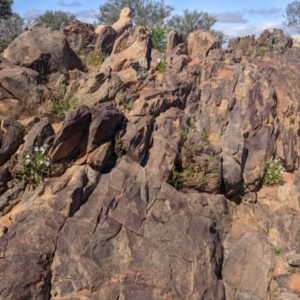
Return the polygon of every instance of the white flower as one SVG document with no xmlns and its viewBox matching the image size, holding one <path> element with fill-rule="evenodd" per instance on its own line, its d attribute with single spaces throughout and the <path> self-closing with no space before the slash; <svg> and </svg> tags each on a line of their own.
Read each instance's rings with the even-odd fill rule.
<svg viewBox="0 0 300 300">
<path fill-rule="evenodd" d="M 49 166 L 50 164 L 47 160 L 45 163 L 46 166 Z"/>
<path fill-rule="evenodd" d="M 157 63 L 160 63 L 161 61 L 161 59 L 159 58 L 157 58 Z"/>
<path fill-rule="evenodd" d="M 28 153 L 25 158 L 28 159 L 30 159 L 30 155 Z"/>
<path fill-rule="evenodd" d="M 34 152 L 38 152 L 39 150 L 39 148 L 38 147 L 34 147 Z"/>
<path fill-rule="evenodd" d="M 45 152 L 45 148 L 44 147 L 40 147 L 39 150 L 43 155 Z"/>
<path fill-rule="evenodd" d="M 27 164 L 31 163 L 30 162 L 30 159 L 26 159 L 25 162 Z"/>
</svg>

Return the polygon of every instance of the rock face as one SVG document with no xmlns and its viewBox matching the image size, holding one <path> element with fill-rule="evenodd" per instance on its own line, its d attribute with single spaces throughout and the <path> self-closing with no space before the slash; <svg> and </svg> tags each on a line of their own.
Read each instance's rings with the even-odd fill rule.
<svg viewBox="0 0 300 300">
<path fill-rule="evenodd" d="M 51 73 L 59 72 L 65 74 L 70 70 L 76 69 L 83 70 L 83 66 L 81 61 L 69 46 L 59 31 L 53 30 L 45 24 L 37 23 L 27 27 L 25 31 L 15 39 L 12 43 L 4 52 L 4 57 L 13 62 L 14 64 L 26 67 L 32 69 L 45 76 Z"/>
<path fill-rule="evenodd" d="M 248 37 L 231 42 L 227 51 L 222 51 L 213 36 L 201 31 L 193 32 L 186 43 L 174 32 L 169 35 L 165 70 L 163 74 L 158 72 L 153 60 L 160 55 L 153 50 L 149 35 L 143 27 L 129 28 L 115 39 L 112 54 L 104 61 L 100 72 L 69 71 L 66 77 L 66 94 L 78 98 L 78 107 L 67 114 L 62 124 L 51 124 L 47 118 L 36 119 L 22 120 L 27 130 L 15 119 L 22 119 L 21 114 L 11 117 L 4 116 L 11 99 L 23 104 L 34 88 L 41 91 L 41 97 L 31 98 L 42 103 L 45 87 L 38 72 L 2 59 L 0 65 L 1 119 L 0 144 L 0 299 L 10 300 L 21 299 L 120 299 L 129 300 L 160 299 L 247 300 L 299 299 L 300 200 L 299 142 L 300 56 L 298 50 L 290 47 L 290 40 L 278 30 L 266 30 L 259 39 Z M 36 168 L 50 164 L 43 182 L 35 186 L 17 176 L 20 165 L 31 167 L 30 154 L 47 143 Z M 99 49 L 113 39 L 114 29 L 102 26 L 103 35 L 97 37 Z M 258 51 L 265 47 L 265 55 L 249 55 L 246 50 L 234 48 L 245 41 Z M 271 181 L 274 176 L 282 176 L 277 184 L 266 186 L 266 174 Z M 20 92 L 15 82 L 25 82 L 24 77 L 30 79 Z M 260 46 L 264 38 L 267 46 Z"/>
</svg>

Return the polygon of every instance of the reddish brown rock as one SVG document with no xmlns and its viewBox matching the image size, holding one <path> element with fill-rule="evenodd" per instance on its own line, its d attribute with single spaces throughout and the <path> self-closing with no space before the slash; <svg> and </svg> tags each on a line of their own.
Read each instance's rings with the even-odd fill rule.
<svg viewBox="0 0 300 300">
<path fill-rule="evenodd" d="M 187 39 L 187 48 L 188 56 L 193 59 L 199 56 L 204 57 L 208 56 L 210 50 L 221 48 L 220 42 L 210 33 L 206 31 L 202 30 L 198 30 L 191 33 L 189 35 Z"/>
<path fill-rule="evenodd" d="M 35 70 L 41 75 L 45 77 L 51 73 L 59 72 L 65 74 L 70 70 L 76 69 L 84 71 L 83 64 L 65 40 L 61 32 L 52 29 L 45 24 L 37 23 L 27 27 L 25 31 L 17 37 L 5 51 L 3 56 L 15 64 Z"/>
</svg>

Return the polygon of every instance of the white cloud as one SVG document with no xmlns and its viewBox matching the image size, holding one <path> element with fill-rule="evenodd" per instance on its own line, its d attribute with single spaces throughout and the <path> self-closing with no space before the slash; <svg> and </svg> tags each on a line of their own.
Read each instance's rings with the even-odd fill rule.
<svg viewBox="0 0 300 300">
<path fill-rule="evenodd" d="M 227 23 L 247 23 L 247 21 L 244 17 L 242 12 L 220 12 L 222 13 L 214 14 L 214 15 L 217 19 L 218 22 Z"/>
<path fill-rule="evenodd" d="M 78 7 L 83 5 L 79 2 L 78 1 L 74 1 L 68 4 L 64 1 L 60 0 L 59 2 L 58 0 L 58 5 L 62 7 Z"/>
<path fill-rule="evenodd" d="M 97 19 L 96 16 L 99 12 L 100 11 L 96 10 L 90 9 L 92 10 L 86 10 L 80 11 L 76 13 L 76 19 L 77 19 L 83 22 L 88 23 L 93 23 L 98 20 Z"/>
</svg>

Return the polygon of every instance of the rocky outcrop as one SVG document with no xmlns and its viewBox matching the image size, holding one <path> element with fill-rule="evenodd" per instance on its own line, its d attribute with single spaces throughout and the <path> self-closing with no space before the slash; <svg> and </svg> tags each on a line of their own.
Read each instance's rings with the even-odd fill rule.
<svg viewBox="0 0 300 300">
<path fill-rule="evenodd" d="M 284 53 L 288 49 L 292 47 L 293 43 L 293 39 L 290 37 L 284 35 L 283 30 L 279 29 L 271 28 L 272 29 L 267 29 L 263 31 L 259 38 L 256 41 L 255 36 L 249 36 L 241 38 L 234 38 L 229 41 L 228 49 L 232 50 L 231 49 L 243 51 L 244 55 L 255 57 L 259 57 L 263 56 L 268 53 Z"/>
<path fill-rule="evenodd" d="M 0 299 L 122 299 L 126 300 L 163 299 L 255 299 L 259 300 L 296 299 L 299 294 L 299 226 L 300 218 L 299 183 L 299 106 L 300 56 L 296 49 L 290 49 L 289 39 L 276 30 L 268 30 L 257 40 L 251 37 L 245 39 L 255 47 L 264 37 L 270 40 L 266 55 L 250 57 L 245 51 L 231 48 L 224 52 L 210 34 L 201 31 L 191 34 L 185 44 L 175 32 L 169 35 L 165 70 L 159 74 L 152 60 L 160 55 L 152 49 L 150 37 L 144 28 L 136 27 L 125 31 L 114 43 L 112 54 L 106 59 L 99 72 L 70 71 L 66 77 L 66 94 L 78 98 L 78 107 L 68 114 L 62 124 L 51 124 L 47 118 L 26 121 L 26 131 L 14 118 L 5 118 L 0 135 L 1 166 L 0 173 Z M 35 186 L 15 175 L 25 156 L 46 143 L 42 164 L 49 163 L 48 175 L 41 184 Z M 282 177 L 276 185 L 266 186 L 264 178 L 269 171 L 270 161 L 275 162 Z M 3 65 L 11 66 L 11 73 L 30 70 L 3 60 Z M 3 80 L 2 99 L 10 94 L 10 80 Z M 42 89 L 46 87 L 41 83 L 36 83 Z"/>
<path fill-rule="evenodd" d="M 189 57 L 193 59 L 197 57 L 198 56 L 204 57 L 208 55 L 211 50 L 222 48 L 220 43 L 213 35 L 206 31 L 202 30 L 198 30 L 189 34 L 188 38 L 187 39 L 187 49 Z"/>
<path fill-rule="evenodd" d="M 126 7 L 121 11 L 119 19 L 112 25 L 112 27 L 115 31 L 118 36 L 122 34 L 125 30 L 131 28 L 132 26 L 132 12 L 130 8 Z M 100 34 L 104 27 L 104 25 L 100 25 L 96 28 L 95 32 L 98 34 Z"/>
<path fill-rule="evenodd" d="M 52 29 L 45 24 L 39 23 L 35 23 L 34 25 L 28 26 L 24 32 L 18 36 L 4 52 L 4 57 L 6 58 L 15 64 L 20 66 L 29 68 L 36 71 L 41 75 L 45 77 L 49 74 L 58 72 L 65 75 L 70 70 L 77 69 L 83 71 L 83 65 L 81 61 L 69 46 L 60 32 Z"/>
<path fill-rule="evenodd" d="M 96 37 L 96 35 L 94 31 L 94 27 L 90 24 L 84 23 L 78 20 L 74 20 L 76 21 L 69 25 L 64 26 L 62 30 L 64 36 L 66 40 L 71 47 L 73 49 L 79 51 L 86 51 L 92 48 L 93 50 L 94 46 L 94 42 Z"/>
</svg>

